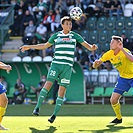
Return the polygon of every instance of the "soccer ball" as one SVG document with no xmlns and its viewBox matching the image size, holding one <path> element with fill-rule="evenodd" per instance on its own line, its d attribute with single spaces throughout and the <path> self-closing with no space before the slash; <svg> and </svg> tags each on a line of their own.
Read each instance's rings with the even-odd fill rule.
<svg viewBox="0 0 133 133">
<path fill-rule="evenodd" d="M 82 12 L 81 8 L 77 7 L 75 7 L 71 9 L 70 12 L 70 17 L 75 20 L 79 20 L 81 18 L 83 11 Z"/>
</svg>

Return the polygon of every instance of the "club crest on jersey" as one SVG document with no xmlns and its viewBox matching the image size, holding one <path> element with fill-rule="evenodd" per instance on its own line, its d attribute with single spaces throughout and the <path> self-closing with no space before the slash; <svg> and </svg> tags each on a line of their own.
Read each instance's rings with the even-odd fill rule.
<svg viewBox="0 0 133 133">
<path fill-rule="evenodd" d="M 119 58 L 118 56 L 118 60 L 121 60 L 120 56 Z"/>
</svg>

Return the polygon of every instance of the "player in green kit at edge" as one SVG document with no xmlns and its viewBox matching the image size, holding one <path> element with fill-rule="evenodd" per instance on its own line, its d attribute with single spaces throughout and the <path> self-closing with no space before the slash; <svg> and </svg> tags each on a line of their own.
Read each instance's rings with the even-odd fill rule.
<svg viewBox="0 0 133 133">
<path fill-rule="evenodd" d="M 70 17 L 68 16 L 64 16 L 61 20 L 62 31 L 59 31 L 53 34 L 45 44 L 31 45 L 25 45 L 21 47 L 20 48 L 22 52 L 31 48 L 40 50 L 45 49 L 51 46 L 51 45 L 55 45 L 55 51 L 52 63 L 47 75 L 47 80 L 39 95 L 38 102 L 32 114 L 38 116 L 39 114 L 39 110 L 42 103 L 46 97 L 55 80 L 58 80 L 59 85 L 58 96 L 56 100 L 56 104 L 55 107 L 54 112 L 50 118 L 47 120 L 51 123 L 53 123 L 56 117 L 56 116 L 60 109 L 63 103 L 63 99 L 65 95 L 66 89 L 67 87 L 70 83 L 71 76 L 73 64 L 74 62 L 74 53 L 76 46 L 77 41 L 79 43 L 89 50 L 91 50 L 92 51 L 97 49 L 98 48 L 97 45 L 93 44 L 93 45 L 88 44 L 80 35 L 72 31 L 71 32 L 72 26 L 72 21 Z"/>
<path fill-rule="evenodd" d="M 120 105 L 119 100 L 123 94 L 124 92 L 128 92 L 131 87 L 133 87 L 133 56 L 129 50 L 125 48 L 123 48 L 123 41 L 122 37 L 118 36 L 112 36 L 112 39 L 110 43 L 110 50 L 105 53 L 99 60 L 95 60 L 93 64 L 93 67 L 96 68 L 102 64 L 102 63 L 106 61 L 110 61 L 113 65 L 119 72 L 120 76 L 114 88 L 114 92 L 113 92 L 111 97 L 110 100 L 112 107 L 116 115 L 116 118 L 112 121 L 109 123 L 113 123 L 117 124 L 122 123 L 121 109 Z"/>
</svg>

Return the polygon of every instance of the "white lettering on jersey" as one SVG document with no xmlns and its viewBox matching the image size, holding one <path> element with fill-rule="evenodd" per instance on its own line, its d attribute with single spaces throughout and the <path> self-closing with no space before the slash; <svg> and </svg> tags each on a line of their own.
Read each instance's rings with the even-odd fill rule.
<svg viewBox="0 0 133 133">
<path fill-rule="evenodd" d="M 61 83 L 65 83 L 69 84 L 70 82 L 71 81 L 64 78 L 62 80 L 61 78 Z"/>
</svg>

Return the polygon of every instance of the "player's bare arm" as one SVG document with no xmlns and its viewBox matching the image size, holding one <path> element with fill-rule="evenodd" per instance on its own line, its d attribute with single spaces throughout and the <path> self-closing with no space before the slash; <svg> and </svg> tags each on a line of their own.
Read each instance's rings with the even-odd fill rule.
<svg viewBox="0 0 133 133">
<path fill-rule="evenodd" d="M 20 50 L 23 52 L 27 50 L 32 49 L 42 50 L 47 48 L 51 46 L 52 45 L 48 42 L 44 43 L 45 44 L 41 43 L 43 44 L 31 45 L 25 45 L 20 47 Z"/>
<path fill-rule="evenodd" d="M 95 60 L 93 63 L 92 67 L 95 68 L 99 67 L 103 62 L 100 60 Z"/>
<path fill-rule="evenodd" d="M 98 49 L 97 45 L 95 44 L 92 45 L 88 43 L 85 41 L 82 43 L 81 43 L 84 47 L 91 51 Z"/>
<path fill-rule="evenodd" d="M 121 50 L 130 61 L 133 62 L 133 55 L 132 54 L 128 52 L 123 49 L 121 49 Z"/>
<path fill-rule="evenodd" d="M 1 62 L 0 61 L 0 65 L 7 65 L 5 63 Z"/>
<path fill-rule="evenodd" d="M 119 47 L 120 49 L 125 55 L 129 60 L 133 62 L 133 55 L 129 52 L 125 51 L 123 48 L 123 44 L 120 40 L 119 42 Z"/>
<path fill-rule="evenodd" d="M 7 70 L 8 72 L 13 69 L 12 68 L 10 65 L 7 65 L 2 62 L 0 62 L 0 69 Z"/>
</svg>

